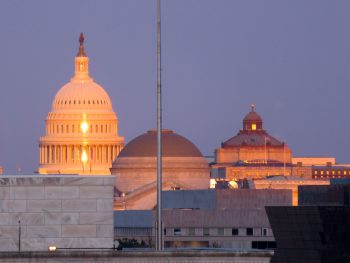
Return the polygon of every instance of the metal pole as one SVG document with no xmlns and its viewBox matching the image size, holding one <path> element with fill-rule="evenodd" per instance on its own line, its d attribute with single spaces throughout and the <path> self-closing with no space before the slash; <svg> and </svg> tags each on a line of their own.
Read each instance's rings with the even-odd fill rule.
<svg viewBox="0 0 350 263">
<path fill-rule="evenodd" d="M 20 217 L 18 221 L 19 227 L 18 236 L 19 234 L 18 238 L 18 252 L 22 251 L 21 250 L 21 220 Z"/>
<path fill-rule="evenodd" d="M 267 154 L 266 139 L 266 134 L 264 137 L 264 153 L 265 157 L 264 155 L 265 160 L 265 164 L 267 164 Z"/>
<path fill-rule="evenodd" d="M 286 160 L 285 145 L 285 141 L 283 144 L 283 151 L 284 165 L 284 176 L 286 176 Z"/>
<path fill-rule="evenodd" d="M 157 0 L 157 228 L 156 251 L 163 251 L 162 238 L 162 204 L 161 200 L 162 188 L 162 139 L 161 135 L 162 129 L 162 124 L 161 91 L 161 19 L 160 0 Z"/>
</svg>

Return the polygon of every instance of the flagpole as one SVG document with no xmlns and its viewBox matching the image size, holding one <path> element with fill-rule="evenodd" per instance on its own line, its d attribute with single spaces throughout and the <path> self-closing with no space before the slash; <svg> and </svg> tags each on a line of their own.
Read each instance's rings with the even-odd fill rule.
<svg viewBox="0 0 350 263">
<path fill-rule="evenodd" d="M 266 134 L 264 137 L 264 148 L 265 160 L 265 164 L 267 164 L 267 156 L 266 141 Z"/>
<path fill-rule="evenodd" d="M 161 17 L 160 0 L 157 0 L 157 221 L 156 228 L 157 226 L 156 251 L 163 251 L 163 246 L 162 215 L 162 200 L 161 196 L 162 192 L 162 139 L 161 135 L 162 127 L 162 119 L 161 96 Z"/>
<path fill-rule="evenodd" d="M 285 141 L 283 144 L 283 151 L 284 165 L 284 176 L 286 176 L 286 158 L 285 154 L 286 156 L 285 149 Z"/>
</svg>

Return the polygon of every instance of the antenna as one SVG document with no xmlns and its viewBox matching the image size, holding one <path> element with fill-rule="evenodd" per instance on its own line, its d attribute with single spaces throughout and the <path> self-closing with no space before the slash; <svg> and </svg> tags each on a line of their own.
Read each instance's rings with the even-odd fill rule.
<svg viewBox="0 0 350 263">
<path fill-rule="evenodd" d="M 161 15 L 160 0 L 157 0 L 157 224 L 156 251 L 163 251 L 163 246 L 162 215 L 162 200 L 161 196 L 162 192 L 162 135 L 161 137 L 162 131 L 162 124 L 161 89 Z"/>
</svg>

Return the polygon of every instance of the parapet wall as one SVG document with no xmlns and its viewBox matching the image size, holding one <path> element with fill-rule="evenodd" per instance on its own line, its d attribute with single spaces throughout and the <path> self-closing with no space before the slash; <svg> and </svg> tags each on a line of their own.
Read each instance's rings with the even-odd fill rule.
<svg viewBox="0 0 350 263">
<path fill-rule="evenodd" d="M 168 251 L 164 252 L 144 251 L 135 251 L 131 252 L 117 251 L 58 251 L 50 253 L 46 252 L 2 253 L 0 253 L 0 261 L 8 263 L 31 262 L 54 263 L 79 262 L 88 262 L 95 263 L 100 262 L 107 263 L 159 263 L 163 262 L 172 263 L 172 262 L 177 263 L 183 262 L 192 263 L 247 263 L 269 263 L 273 252 L 271 251 L 250 251 L 244 252 L 222 251 Z"/>
<path fill-rule="evenodd" d="M 0 178 L 0 251 L 18 251 L 20 246 L 21 251 L 45 251 L 51 245 L 61 248 L 111 248 L 113 244 L 113 206 L 114 176 L 98 176 L 34 175 L 32 176 L 4 176 Z"/>
</svg>

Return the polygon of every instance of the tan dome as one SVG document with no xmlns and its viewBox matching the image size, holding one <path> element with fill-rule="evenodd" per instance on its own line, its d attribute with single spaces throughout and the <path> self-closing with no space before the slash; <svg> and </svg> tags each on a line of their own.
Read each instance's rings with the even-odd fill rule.
<svg viewBox="0 0 350 263">
<path fill-rule="evenodd" d="M 89 109 L 112 110 L 112 104 L 110 99 L 108 95 L 104 89 L 92 80 L 84 82 L 76 81 L 72 80 L 72 81 L 63 86 L 57 93 L 53 101 L 52 106 L 52 111 L 67 109 Z"/>
<path fill-rule="evenodd" d="M 162 130 L 162 151 L 163 157 L 203 157 L 201 153 L 197 147 L 190 141 L 184 137 L 175 133 L 171 130 Z M 156 130 L 151 130 L 139 136 L 129 142 L 123 149 L 119 155 L 119 157 L 155 157 L 157 152 L 157 134 Z"/>
</svg>

